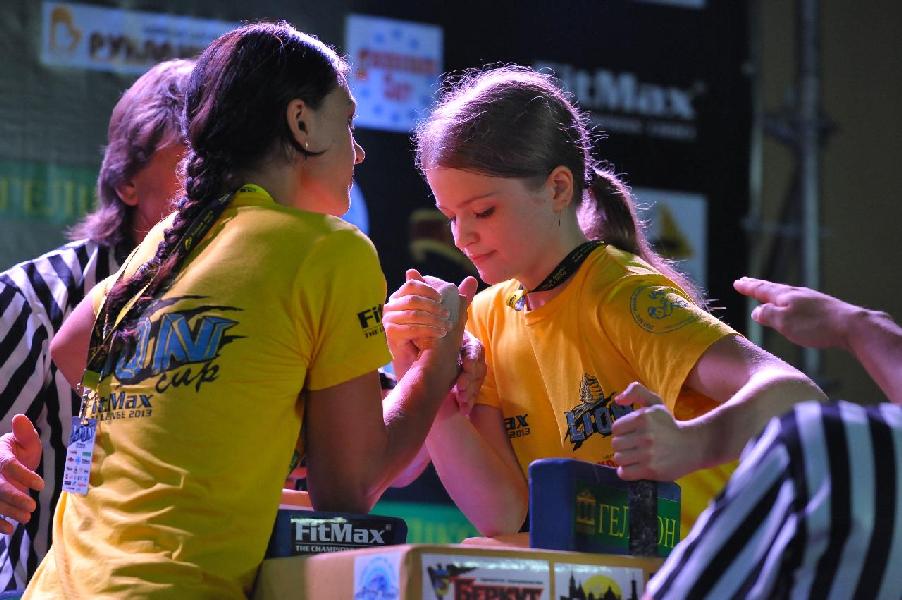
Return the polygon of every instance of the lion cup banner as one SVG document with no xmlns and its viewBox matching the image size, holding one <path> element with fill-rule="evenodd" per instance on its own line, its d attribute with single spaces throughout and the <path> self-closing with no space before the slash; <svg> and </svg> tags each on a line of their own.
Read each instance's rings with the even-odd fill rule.
<svg viewBox="0 0 902 600">
<path fill-rule="evenodd" d="M 352 67 L 350 86 L 357 102 L 357 116 L 355 121 L 358 126 L 407 134 L 424 115 L 434 101 L 442 68 L 442 31 L 440 27 L 390 19 L 352 15 L 347 18 L 346 47 Z"/>
<path fill-rule="evenodd" d="M 156 63 L 175 58 L 189 58 L 196 55 L 218 36 L 236 27 L 237 23 L 156 13 L 123 10 L 61 2 L 44 2 L 41 50 L 41 62 L 47 66 L 69 67 L 140 75 Z"/>
</svg>

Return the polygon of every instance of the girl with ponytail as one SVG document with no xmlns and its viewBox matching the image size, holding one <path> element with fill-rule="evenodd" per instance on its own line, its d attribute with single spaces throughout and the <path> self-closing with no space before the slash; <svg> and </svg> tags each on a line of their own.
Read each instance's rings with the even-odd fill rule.
<svg viewBox="0 0 902 600">
<path fill-rule="evenodd" d="M 391 360 L 380 320 L 386 285 L 373 244 L 355 228 L 336 217 L 347 212 L 353 170 L 365 157 L 353 134 L 354 101 L 345 81 L 347 66 L 328 46 L 282 22 L 244 25 L 216 39 L 198 59 L 186 91 L 184 129 L 187 133 L 186 192 L 171 215 L 149 233 L 117 275 L 101 283 L 74 311 L 54 340 L 51 355 L 72 384 L 81 382 L 83 401 L 76 428 L 81 444 L 97 435 L 82 474 L 69 480 L 57 508 L 53 544 L 25 597 L 104 597 L 247 598 L 270 535 L 293 450 L 305 452 L 310 499 L 318 510 L 365 512 L 418 451 L 443 398 L 455 380 L 463 319 L 443 321 L 448 334 L 420 356 L 388 397 L 383 417 L 378 368 Z M 454 309 L 476 290 L 472 277 L 449 297 Z"/>
<path fill-rule="evenodd" d="M 654 252 L 646 238 L 629 189 L 612 171 L 593 160 L 586 118 L 547 76 L 526 68 L 506 67 L 470 72 L 447 86 L 437 106 L 416 132 L 417 161 L 435 196 L 437 208 L 448 218 L 455 242 L 491 287 L 479 293 L 470 307 L 467 330 L 484 344 L 487 374 L 474 406 L 467 412 L 446 399 L 427 438 L 426 447 L 441 479 L 456 503 L 485 536 L 519 531 L 528 507 L 527 467 L 535 459 L 568 456 L 615 467 L 622 479 L 678 480 L 682 487 L 682 531 L 687 532 L 692 522 L 729 477 L 729 466 L 746 442 L 773 416 L 782 413 L 797 401 L 824 397 L 818 387 L 800 372 L 753 345 L 705 311 L 691 283 Z M 439 314 L 419 273 L 409 270 L 407 282 L 389 299 L 383 318 L 393 355 L 415 355 L 435 334 Z"/>
</svg>

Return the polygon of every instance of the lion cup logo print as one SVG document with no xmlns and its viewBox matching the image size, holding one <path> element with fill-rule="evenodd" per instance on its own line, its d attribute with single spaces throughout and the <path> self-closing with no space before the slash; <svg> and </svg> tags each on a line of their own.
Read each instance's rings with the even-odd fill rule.
<svg viewBox="0 0 902 600">
<path fill-rule="evenodd" d="M 204 385 L 217 379 L 220 370 L 216 362 L 223 347 L 244 336 L 227 335 L 228 331 L 239 322 L 225 317 L 223 313 L 240 312 L 238 307 L 214 305 L 202 305 L 184 310 L 163 312 L 167 308 L 185 299 L 204 299 L 200 296 L 183 296 L 163 300 L 151 305 L 136 325 L 136 343 L 112 354 L 110 360 L 115 361 L 114 373 L 120 384 L 138 384 L 154 379 L 153 387 L 160 394 L 172 388 L 191 387 L 198 393 Z"/>
<path fill-rule="evenodd" d="M 677 292 L 674 288 L 659 286 L 642 286 L 635 289 L 630 299 L 630 309 L 634 322 L 647 332 L 654 334 L 668 333 L 679 329 L 699 319 L 695 311 L 691 310 L 690 302 Z"/>
<path fill-rule="evenodd" d="M 567 422 L 567 431 L 566 438 L 570 440 L 573 445 L 573 450 L 578 450 L 588 438 L 597 433 L 608 438 L 611 434 L 611 427 L 614 421 L 622 416 L 632 411 L 630 407 L 616 404 L 613 400 L 615 393 L 605 396 L 604 391 L 597 378 L 588 374 L 584 374 L 580 384 L 579 395 L 580 403 L 565 414 Z"/>
</svg>

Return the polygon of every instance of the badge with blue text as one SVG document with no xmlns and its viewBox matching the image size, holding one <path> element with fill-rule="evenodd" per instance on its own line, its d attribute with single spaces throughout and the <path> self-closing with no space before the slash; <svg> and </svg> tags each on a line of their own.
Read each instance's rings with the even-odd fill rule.
<svg viewBox="0 0 902 600">
<path fill-rule="evenodd" d="M 64 472 L 63 491 L 84 496 L 88 490 L 91 465 L 96 438 L 96 430 L 97 422 L 95 418 L 83 419 L 75 415 L 72 419 L 72 429 L 67 447 L 67 451 Z"/>
</svg>

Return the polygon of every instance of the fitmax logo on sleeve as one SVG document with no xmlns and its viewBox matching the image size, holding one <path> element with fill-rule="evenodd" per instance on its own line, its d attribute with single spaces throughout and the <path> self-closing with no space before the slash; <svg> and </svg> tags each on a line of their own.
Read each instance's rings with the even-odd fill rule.
<svg viewBox="0 0 902 600">
<path fill-rule="evenodd" d="M 366 338 L 381 334 L 384 330 L 381 320 L 383 312 L 383 305 L 380 304 L 357 313 L 359 324 Z"/>
</svg>

